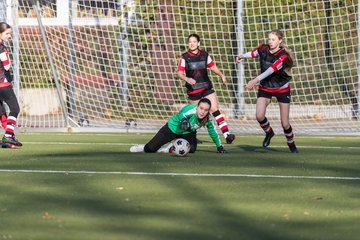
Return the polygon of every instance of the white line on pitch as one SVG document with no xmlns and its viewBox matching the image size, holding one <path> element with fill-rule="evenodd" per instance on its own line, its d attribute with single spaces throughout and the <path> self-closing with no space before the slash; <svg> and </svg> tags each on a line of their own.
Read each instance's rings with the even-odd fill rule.
<svg viewBox="0 0 360 240">
<path fill-rule="evenodd" d="M 109 145 L 126 146 L 130 146 L 136 143 L 113 143 L 89 142 L 24 142 L 22 143 L 27 144 L 32 145 L 30 144 L 39 145 Z M 329 149 L 360 149 L 360 147 L 348 147 L 344 146 L 340 147 L 336 146 L 301 146 L 301 145 L 297 147 L 300 148 L 310 148 Z M 279 146 L 273 145 L 270 147 L 277 148 L 287 148 L 287 146 Z M 214 146 L 211 144 L 201 144 L 201 146 L 205 146 L 207 147 Z"/>
<path fill-rule="evenodd" d="M 64 133 L 58 132 L 60 133 L 34 132 L 29 132 L 24 134 L 25 135 L 32 135 L 61 136 L 95 136 L 93 135 L 100 136 L 112 136 L 116 137 L 125 136 L 129 136 L 129 133 L 120 133 L 122 132 L 116 133 L 84 133 L 78 132 L 71 135 L 68 133 Z M 329 135 L 308 135 L 304 134 L 306 135 L 298 135 L 295 137 L 300 138 L 311 138 L 328 139 L 351 138 L 351 139 L 360 137 L 360 135 Z M 246 134 L 237 135 L 237 138 L 247 138 L 250 136 L 259 137 L 263 137 L 262 133 L 260 134 L 250 134 L 244 133 Z M 155 133 L 156 132 L 150 132 L 148 133 L 131 133 L 132 135 L 139 136 L 148 136 Z M 200 134 L 206 134 L 205 132 L 201 132 Z"/>
<path fill-rule="evenodd" d="M 122 145 L 126 146 L 129 145 L 129 146 L 134 144 L 126 143 L 115 143 L 107 142 L 109 143 L 95 142 L 21 142 L 25 144 L 43 145 Z"/>
<path fill-rule="evenodd" d="M 10 169 L 0 169 L 0 172 L 21 173 L 39 173 L 62 174 L 90 174 L 113 175 L 137 175 L 160 176 L 181 176 L 204 177 L 229 177 L 264 178 L 269 178 L 292 179 L 316 179 L 339 180 L 360 180 L 360 177 L 347 177 L 325 176 L 297 176 L 275 175 L 249 174 L 241 174 L 213 173 L 215 174 L 207 173 L 165 173 L 143 172 L 117 172 L 111 171 L 113 172 L 95 171 L 78 171 L 72 170 L 68 171 L 64 170 L 32 170 Z"/>
</svg>

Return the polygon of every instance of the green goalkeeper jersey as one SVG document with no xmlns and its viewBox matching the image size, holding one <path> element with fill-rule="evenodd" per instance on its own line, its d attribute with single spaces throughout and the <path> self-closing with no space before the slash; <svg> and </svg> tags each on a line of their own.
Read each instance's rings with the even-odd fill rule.
<svg viewBox="0 0 360 240">
<path fill-rule="evenodd" d="M 179 112 L 169 119 L 168 124 L 169 129 L 174 133 L 179 135 L 188 134 L 192 132 L 195 133 L 201 126 L 198 118 L 196 114 L 196 109 L 197 105 L 195 104 L 189 104 L 185 106 L 184 106 Z M 206 127 L 210 136 L 217 147 L 221 147 L 221 142 L 219 137 L 216 131 L 215 132 L 215 127 L 213 122 L 210 118 L 205 124 Z M 181 127 L 181 121 L 184 117 L 187 118 L 191 126 L 192 127 L 188 130 L 182 130 Z"/>
</svg>

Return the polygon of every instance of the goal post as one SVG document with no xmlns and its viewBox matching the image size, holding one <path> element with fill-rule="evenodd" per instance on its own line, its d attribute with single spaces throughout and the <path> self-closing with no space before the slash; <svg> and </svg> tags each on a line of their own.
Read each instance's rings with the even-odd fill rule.
<svg viewBox="0 0 360 240">
<path fill-rule="evenodd" d="M 220 107 L 229 123 L 230 130 L 236 133 L 261 133 L 255 117 L 256 90 L 244 91 L 244 84 L 259 74 L 258 59 L 248 59 L 239 65 L 234 62 L 236 54 L 250 51 L 261 43 L 266 43 L 268 32 L 272 29 L 281 29 L 284 33 L 286 42 L 294 56 L 295 65 L 292 71 L 291 91 L 292 97 L 290 120 L 296 133 L 351 134 L 360 132 L 359 95 L 359 2 L 354 0 L 334 1 L 323 0 L 313 1 L 219 0 L 108 0 L 104 1 L 86 0 L 45 0 L 37 1 L 39 8 L 37 12 L 31 1 L 7 0 L 7 22 L 15 24 L 12 29 L 18 33 L 18 38 L 10 46 L 15 73 L 19 80 L 19 99 L 21 110 L 18 122 L 23 129 L 48 128 L 66 128 L 69 124 L 75 129 L 87 131 L 97 130 L 122 131 L 155 131 L 171 116 L 188 102 L 183 81 L 177 77 L 177 66 L 180 56 L 187 48 L 187 36 L 196 32 L 201 38 L 201 48 L 207 51 L 230 83 L 224 86 L 216 74 L 209 73 L 218 97 Z M 274 100 L 267 110 L 267 116 L 276 131 L 282 132 L 278 105 Z"/>
<path fill-rule="evenodd" d="M 32 0 L 32 7 L 35 11 L 36 16 L 40 32 L 42 39 L 49 64 L 50 68 L 50 74 L 52 75 L 53 81 L 54 82 L 58 98 L 60 103 L 61 111 L 63 114 L 64 118 L 64 122 L 68 128 L 69 126 L 70 128 L 68 116 L 68 111 L 65 106 L 65 102 L 62 95 L 61 90 L 58 73 L 55 68 L 55 64 L 53 60 L 53 56 L 48 41 L 43 24 L 42 24 L 38 1 L 34 0 Z M 71 70 L 72 66 L 70 66 Z M 69 32 L 70 34 L 70 29 Z"/>
</svg>

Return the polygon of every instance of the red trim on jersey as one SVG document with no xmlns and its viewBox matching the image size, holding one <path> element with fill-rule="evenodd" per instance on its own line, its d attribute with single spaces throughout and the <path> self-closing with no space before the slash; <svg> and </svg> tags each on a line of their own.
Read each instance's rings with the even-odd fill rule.
<svg viewBox="0 0 360 240">
<path fill-rule="evenodd" d="M 9 82 L 0 82 L 0 87 L 7 87 L 11 85 L 11 83 Z"/>
<path fill-rule="evenodd" d="M 268 88 L 260 86 L 259 85 L 259 90 L 266 91 L 264 92 L 277 93 L 282 93 L 289 92 L 290 90 L 290 84 L 288 87 L 282 88 Z"/>
<path fill-rule="evenodd" d="M 274 66 L 274 64 L 270 67 L 275 71 L 273 72 L 277 72 L 278 71 L 277 66 Z M 277 65 L 278 65 L 278 64 L 277 63 Z"/>
<path fill-rule="evenodd" d="M 257 47 L 251 51 L 251 57 L 254 58 L 255 56 L 255 52 L 258 51 L 259 47 Z"/>
<path fill-rule="evenodd" d="M 181 63 L 183 58 L 181 55 L 180 60 L 178 66 L 178 71 L 180 71 L 185 72 L 186 68 L 181 66 Z M 210 68 L 214 66 L 215 65 L 214 61 L 211 60 L 211 62 L 207 64 L 207 67 Z M 196 54 L 191 53 L 193 52 L 188 51 L 187 53 L 191 56 L 193 56 Z M 200 55 L 201 51 L 199 49 L 198 51 L 199 52 L 195 55 Z M 207 63 L 208 58 L 206 61 Z"/>
<path fill-rule="evenodd" d="M 183 58 L 181 55 L 180 60 L 178 66 L 178 71 L 180 71 L 184 72 L 185 71 L 185 67 L 182 67 L 181 65 Z"/>
<path fill-rule="evenodd" d="M 198 50 L 199 51 L 195 54 L 189 51 L 188 52 L 189 55 L 192 56 L 196 55 L 200 55 L 200 52 L 202 51 Z"/>
<path fill-rule="evenodd" d="M 2 61 L 3 66 L 6 66 L 10 64 L 10 60 L 8 59 L 4 60 L 6 61 Z"/>
<path fill-rule="evenodd" d="M 194 90 L 189 90 L 188 89 L 187 94 L 191 94 L 189 95 L 194 94 L 195 94 L 203 91 L 207 89 L 205 88 L 202 88 Z"/>
<path fill-rule="evenodd" d="M 279 57 L 278 60 L 277 60 L 273 63 L 271 67 L 272 67 L 275 72 L 277 72 L 279 70 L 278 67 L 280 64 L 284 62 L 284 60 L 289 56 L 285 55 L 283 55 Z"/>
<path fill-rule="evenodd" d="M 4 49 L 4 53 L 5 53 L 7 59 L 2 61 L 3 66 L 6 66 L 10 64 L 10 60 L 9 56 L 8 51 L 5 47 Z"/>
</svg>

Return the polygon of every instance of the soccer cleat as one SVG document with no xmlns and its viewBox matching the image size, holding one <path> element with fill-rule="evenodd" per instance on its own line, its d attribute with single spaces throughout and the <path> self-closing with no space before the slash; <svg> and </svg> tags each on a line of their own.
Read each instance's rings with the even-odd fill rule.
<svg viewBox="0 0 360 240">
<path fill-rule="evenodd" d="M 298 153 L 298 150 L 295 144 L 293 142 L 292 144 L 288 144 L 289 148 L 292 153 Z"/>
<path fill-rule="evenodd" d="M 135 144 L 137 145 L 133 145 L 130 149 L 130 152 L 136 153 L 139 152 L 144 152 L 144 148 L 145 144 Z"/>
<path fill-rule="evenodd" d="M 15 137 L 15 136 L 8 137 L 4 136 L 3 135 L 2 142 L 6 144 L 11 144 L 17 146 L 22 146 L 22 143 L 18 141 Z"/>
<path fill-rule="evenodd" d="M 16 146 L 12 144 L 4 143 L 1 142 L 1 147 L 4 148 L 16 148 Z"/>
<path fill-rule="evenodd" d="M 235 135 L 233 134 L 228 134 L 226 138 L 226 142 L 227 144 L 231 144 L 234 140 L 235 139 Z"/>
<path fill-rule="evenodd" d="M 273 131 L 270 133 L 266 133 L 266 135 L 263 141 L 263 147 L 265 148 L 269 146 L 270 144 L 271 138 L 275 135 Z"/>
</svg>

